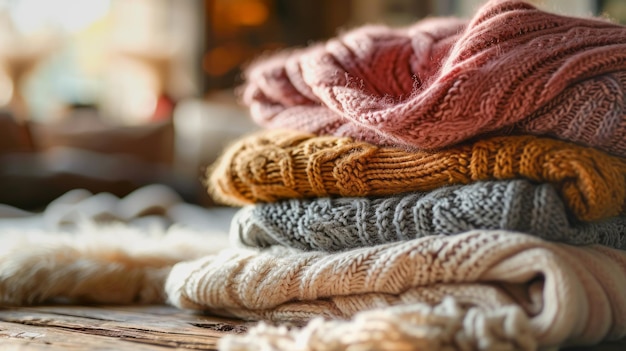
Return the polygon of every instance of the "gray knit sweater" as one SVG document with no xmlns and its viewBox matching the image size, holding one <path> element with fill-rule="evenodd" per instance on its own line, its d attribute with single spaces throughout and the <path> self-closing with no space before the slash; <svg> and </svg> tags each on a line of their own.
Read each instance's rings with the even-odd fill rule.
<svg viewBox="0 0 626 351">
<path fill-rule="evenodd" d="M 302 200 L 289 200 L 275 203 L 259 204 L 244 207 L 234 216 L 231 228 L 231 239 L 246 246 L 263 247 L 271 245 L 281 245 L 307 250 L 338 251 L 353 248 L 411 239 L 432 235 L 452 235 L 475 229 L 506 229 L 532 234 L 548 240 L 559 241 L 577 245 L 596 243 L 622 249 L 626 249 L 626 217 L 617 217 L 599 222 L 581 223 L 574 220 L 568 213 L 561 199 L 553 187 L 548 184 L 534 184 L 526 180 L 475 182 L 469 185 L 444 187 L 427 193 L 412 193 L 380 198 L 325 198 Z"/>
</svg>

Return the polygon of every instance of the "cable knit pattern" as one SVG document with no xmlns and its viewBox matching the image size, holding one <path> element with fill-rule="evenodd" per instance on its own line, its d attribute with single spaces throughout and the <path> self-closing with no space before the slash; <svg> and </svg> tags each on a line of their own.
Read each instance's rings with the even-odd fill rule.
<svg viewBox="0 0 626 351">
<path fill-rule="evenodd" d="M 412 152 L 392 147 L 379 147 L 346 137 L 320 136 L 295 131 L 267 130 L 246 136 L 232 145 L 212 167 L 207 185 L 212 196 L 217 200 L 229 204 L 242 205 L 258 202 L 274 202 L 282 199 L 335 196 L 381 196 L 413 191 L 429 191 L 446 185 L 463 184 L 484 180 L 524 178 L 534 181 L 552 183 L 564 199 L 565 203 L 579 219 L 587 221 L 613 217 L 622 212 L 626 195 L 626 161 L 594 149 L 552 139 L 528 136 L 493 137 L 435 152 L 423 151 Z"/>
<path fill-rule="evenodd" d="M 296 321 L 305 322 L 315 316 L 349 318 L 361 311 L 397 305 L 402 306 L 388 311 L 390 318 L 375 318 L 377 311 L 362 318 L 371 319 L 372 323 L 349 322 L 340 326 L 347 333 L 328 335 L 324 342 L 325 349 L 349 350 L 341 335 L 350 335 L 366 345 L 382 345 L 391 335 L 367 332 L 373 322 L 385 330 L 392 330 L 397 324 L 388 324 L 397 315 L 404 326 L 382 350 L 396 350 L 393 340 L 419 337 L 420 328 L 430 326 L 435 332 L 422 338 L 432 338 L 443 346 L 450 341 L 458 350 L 463 345 L 474 345 L 467 350 L 486 349 L 491 339 L 505 345 L 514 345 L 524 333 L 524 319 L 528 319 L 532 335 L 539 346 L 578 345 L 626 336 L 626 252 L 597 245 L 581 247 L 549 242 L 527 235 L 503 231 L 475 231 L 455 236 L 431 236 L 404 242 L 382 245 L 333 254 L 301 251 L 296 249 L 276 246 L 260 251 L 242 249 L 222 252 L 218 255 L 175 265 L 166 281 L 166 291 L 170 302 L 179 307 L 250 318 L 264 317 L 278 321 Z M 447 316 L 442 322 L 454 330 L 436 331 L 437 316 L 455 308 L 448 306 L 441 289 L 447 288 L 464 297 L 461 310 Z M 335 323 L 317 321 L 302 332 L 291 330 L 286 338 L 294 340 L 306 340 L 307 335 L 317 339 Z M 255 334 L 257 347 L 270 342 L 278 350 L 289 350 L 289 340 L 281 346 L 272 342 L 276 332 L 261 330 Z M 504 310 L 518 305 L 524 312 L 524 318 L 516 317 L 515 311 Z M 423 303 L 447 306 L 430 310 L 414 305 Z M 489 294 L 481 295 L 490 285 L 498 297 L 493 300 Z M 403 313 L 402 307 L 419 309 L 417 314 Z M 472 314 L 485 323 L 469 323 Z M 504 327 L 513 330 L 501 332 Z"/>
<path fill-rule="evenodd" d="M 382 26 L 367 26 L 356 29 L 324 43 L 262 59 L 248 69 L 242 98 L 257 123 L 268 128 L 282 128 L 353 137 L 376 144 L 405 145 L 423 149 L 442 148 L 485 133 L 544 134 L 595 147 L 620 156 L 626 156 L 626 122 L 624 104 L 626 81 L 626 27 L 600 19 L 573 18 L 547 13 L 521 1 L 493 0 L 483 6 L 468 24 L 455 19 L 428 19 L 406 28 L 394 29 Z"/>
<path fill-rule="evenodd" d="M 432 235 L 454 235 L 474 229 L 502 229 L 518 231 L 548 239 L 579 245 L 597 243 L 626 250 L 626 217 L 618 217 L 598 222 L 584 223 L 569 220 L 564 204 L 552 186 L 548 184 L 533 184 L 525 180 L 503 181 L 481 182 L 463 186 L 450 186 L 434 190 L 428 193 L 412 193 L 381 198 L 323 198 L 308 200 L 291 199 L 275 203 L 250 205 L 240 210 L 235 216 L 231 225 L 231 238 L 233 243 L 256 247 L 279 245 L 306 250 L 337 251 L 417 238 Z"/>
</svg>

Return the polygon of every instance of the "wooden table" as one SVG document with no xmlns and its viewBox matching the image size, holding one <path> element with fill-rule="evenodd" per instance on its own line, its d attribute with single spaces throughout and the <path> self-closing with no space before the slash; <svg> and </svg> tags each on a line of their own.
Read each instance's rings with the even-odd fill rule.
<svg viewBox="0 0 626 351">
<path fill-rule="evenodd" d="M 228 334 L 245 332 L 254 323 L 249 323 L 196 314 L 165 306 L 40 306 L 20 308 L 0 308 L 0 350 L 22 351 L 39 350 L 61 351 L 90 350 L 146 351 L 181 350 L 216 350 L 218 338 Z M 626 340 L 592 347 L 569 349 L 567 351 L 626 351 Z"/>
<path fill-rule="evenodd" d="M 0 350 L 117 350 L 121 351 L 202 350 L 217 350 L 217 340 L 225 334 L 245 332 L 252 324 L 244 322 L 200 315 L 166 306 L 114 306 L 99 307 L 71 306 L 40 306 L 42 307 L 0 308 Z"/>
</svg>

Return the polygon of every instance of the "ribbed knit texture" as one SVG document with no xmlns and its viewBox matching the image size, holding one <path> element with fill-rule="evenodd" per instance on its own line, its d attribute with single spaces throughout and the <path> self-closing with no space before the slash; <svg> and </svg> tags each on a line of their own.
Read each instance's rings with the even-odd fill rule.
<svg viewBox="0 0 626 351">
<path fill-rule="evenodd" d="M 618 217 L 598 222 L 586 223 L 570 220 L 562 200 L 550 184 L 533 184 L 525 180 L 479 182 L 474 184 L 440 188 L 427 193 L 412 193 L 379 198 L 343 198 L 293 199 L 274 203 L 250 205 L 240 210 L 235 216 L 231 225 L 231 238 L 234 243 L 255 247 L 279 245 L 305 250 L 338 251 L 352 248 L 371 246 L 391 242 L 408 240 L 431 235 L 453 235 L 476 229 L 502 229 L 519 231 L 546 239 L 574 244 L 601 244 L 620 249 L 626 249 L 626 217 Z"/>
<path fill-rule="evenodd" d="M 503 350 L 531 350 L 533 343 L 543 347 L 565 344 L 583 344 L 624 337 L 626 331 L 626 252 L 601 246 L 576 246 L 547 242 L 528 235 L 502 231 L 475 231 L 455 236 L 435 236 L 337 253 L 308 252 L 277 246 L 259 252 L 245 249 L 222 252 L 218 255 L 174 265 L 166 283 L 166 290 L 170 302 L 179 307 L 248 318 L 301 323 L 315 317 L 352 318 L 357 312 L 398 305 L 398 308 L 361 315 L 366 322 L 318 321 L 302 330 L 283 331 L 284 343 L 276 342 L 276 332 L 270 329 L 253 331 L 254 342 L 244 349 L 257 350 L 263 345 L 275 345 L 270 350 L 305 350 L 351 350 L 347 344 L 379 345 L 364 350 L 398 350 L 413 338 L 426 340 L 436 350 L 492 350 L 495 345 L 503 345 Z M 463 308 L 448 305 L 444 296 L 452 296 Z M 444 303 L 443 307 L 427 310 L 417 303 L 433 305 Z M 343 333 L 329 333 L 330 327 L 338 327 Z M 395 331 L 390 334 L 376 331 Z M 432 330 L 425 334 L 419 330 Z"/>
<path fill-rule="evenodd" d="M 328 136 L 319 137 L 303 132 L 275 130 L 265 130 L 246 136 L 229 147 L 211 169 L 207 184 L 210 192 L 216 200 L 229 204 L 242 205 L 257 202 L 271 202 L 283 199 L 334 196 L 381 196 L 413 191 L 429 191 L 446 185 L 465 184 L 483 180 L 525 178 L 533 181 L 553 183 L 566 205 L 579 219 L 590 221 L 616 216 L 622 212 L 626 195 L 626 161 L 594 149 L 552 139 L 528 136 L 494 137 L 435 152 L 421 151 L 410 152 L 399 148 L 375 146 L 349 138 Z"/>
<path fill-rule="evenodd" d="M 348 32 L 327 42 L 261 59 L 247 70 L 242 100 L 249 107 L 255 121 L 264 127 L 302 130 L 320 134 L 350 136 L 376 144 L 413 146 L 422 149 L 442 148 L 485 133 L 503 134 L 508 133 L 549 135 L 598 148 L 617 155 L 626 156 L 626 122 L 624 104 L 626 81 L 626 27 L 600 19 L 573 18 L 543 12 L 523 1 L 488 1 L 468 23 L 453 19 L 428 19 L 406 28 L 394 29 L 382 26 L 366 26 Z"/>
</svg>

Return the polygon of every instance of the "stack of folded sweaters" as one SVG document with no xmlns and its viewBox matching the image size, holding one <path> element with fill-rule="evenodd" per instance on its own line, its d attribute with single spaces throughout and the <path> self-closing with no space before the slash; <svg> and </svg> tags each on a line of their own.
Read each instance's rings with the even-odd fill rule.
<svg viewBox="0 0 626 351">
<path fill-rule="evenodd" d="M 327 42 L 261 59 L 248 69 L 242 98 L 264 131 L 246 136 L 229 147 L 211 170 L 206 182 L 212 195 L 222 203 L 244 206 L 234 218 L 230 234 L 239 248 L 174 266 L 166 287 L 171 303 L 184 308 L 203 309 L 226 315 L 284 323 L 297 327 L 258 325 L 246 335 L 224 338 L 223 350 L 521 350 L 568 345 L 585 345 L 626 336 L 626 137 L 626 28 L 603 19 L 580 19 L 546 13 L 522 1 L 498 0 L 486 3 L 470 21 L 432 17 L 400 30 L 375 25 L 355 29 Z"/>
</svg>

